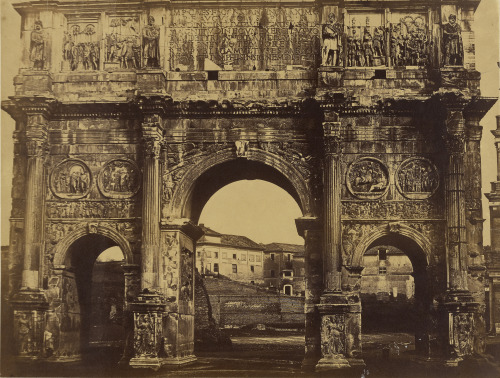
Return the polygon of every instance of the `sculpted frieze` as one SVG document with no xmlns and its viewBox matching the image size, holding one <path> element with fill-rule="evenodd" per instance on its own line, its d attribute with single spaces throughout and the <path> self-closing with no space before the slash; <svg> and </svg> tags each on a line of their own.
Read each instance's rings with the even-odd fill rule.
<svg viewBox="0 0 500 378">
<path fill-rule="evenodd" d="M 97 22 L 79 22 L 79 19 L 68 19 L 68 30 L 64 33 L 63 48 L 63 69 L 72 71 L 89 70 L 98 70 L 100 58 L 100 46 L 99 37 L 97 34 Z"/>
<path fill-rule="evenodd" d="M 120 65 L 120 68 L 127 69 L 137 68 L 141 67 L 141 39 L 139 33 L 140 28 L 138 15 L 131 17 L 112 17 L 109 21 L 108 33 L 106 36 L 106 63 L 116 63 Z"/>
<path fill-rule="evenodd" d="M 192 251 L 187 248 L 183 247 L 181 253 L 181 281 L 180 296 L 180 300 L 189 301 L 193 301 L 193 280 L 194 276 L 193 271 L 194 255 Z"/>
<path fill-rule="evenodd" d="M 400 18 L 399 22 L 390 24 L 391 34 L 390 42 L 391 52 L 391 64 L 396 67 L 405 66 L 426 66 L 429 62 L 429 57 L 430 39 L 428 35 L 426 18 L 422 15 L 407 15 Z"/>
<path fill-rule="evenodd" d="M 474 345 L 474 334 L 473 332 L 474 328 L 473 324 L 474 324 L 473 313 L 458 313 L 453 315 L 452 319 L 453 323 L 453 346 L 455 354 L 459 357 L 462 356 L 469 355 L 473 352 L 474 348 L 473 343 Z"/>
<path fill-rule="evenodd" d="M 161 321 L 161 317 L 156 313 L 134 313 L 134 349 L 135 357 L 156 357 L 158 352 Z"/>
<path fill-rule="evenodd" d="M 435 193 L 439 185 L 439 176 L 437 168 L 429 160 L 421 158 L 414 159 L 409 159 L 403 162 L 398 168 L 396 174 L 396 185 L 398 189 L 406 198 L 419 200 L 428 198 Z"/>
<path fill-rule="evenodd" d="M 346 28 L 346 35 L 347 67 L 368 67 L 386 65 L 386 59 L 385 55 L 386 47 L 385 29 L 382 25 L 382 21 L 381 14 L 370 14 L 366 15 L 356 14 L 350 15 L 350 23 Z"/>
<path fill-rule="evenodd" d="M 140 170 L 133 161 L 124 159 L 117 159 L 109 162 L 100 170 L 98 177 L 98 186 L 101 192 L 105 197 L 112 198 L 129 198 L 135 195 L 139 191 L 141 180 Z"/>
<path fill-rule="evenodd" d="M 334 315 L 322 316 L 321 327 L 321 350 L 323 356 L 330 356 L 345 353 L 345 314 L 336 314 Z"/>
<path fill-rule="evenodd" d="M 318 56 L 320 34 L 317 9 L 311 8 L 293 8 L 289 7 L 271 8 L 266 7 L 245 9 L 232 7 L 212 9 L 172 9 L 172 15 L 169 27 L 170 33 L 168 43 L 170 50 L 170 70 L 184 70 L 203 69 L 203 62 L 208 59 L 226 70 L 247 70 L 284 69 L 288 65 L 299 65 L 307 67 L 315 67 Z"/>
<path fill-rule="evenodd" d="M 53 194 L 57 197 L 67 199 L 79 199 L 87 196 L 90 191 L 92 183 L 92 175 L 90 170 L 86 164 L 82 161 L 77 159 L 67 159 L 56 166 L 53 170 L 50 176 L 50 187 Z"/>
<path fill-rule="evenodd" d="M 46 201 L 46 214 L 49 219 L 60 218 L 66 219 L 71 218 L 132 218 L 141 216 L 141 204 L 131 200 L 126 200 L 114 201 L 90 201 L 86 200 L 76 201 Z"/>
<path fill-rule="evenodd" d="M 388 168 L 379 160 L 372 158 L 361 158 L 351 164 L 347 170 L 346 179 L 346 183 L 349 190 L 356 197 L 363 199 L 376 199 L 382 197 L 387 192 L 389 185 L 389 175 Z"/>
<path fill-rule="evenodd" d="M 178 264 L 179 242 L 176 235 L 165 234 L 163 237 L 162 246 L 162 258 L 163 278 L 166 288 L 172 292 L 167 292 L 167 295 L 176 295 L 178 287 Z"/>
<path fill-rule="evenodd" d="M 440 204 L 423 200 L 425 201 L 342 201 L 342 216 L 346 219 L 440 219 L 444 217 L 443 210 Z"/>
</svg>

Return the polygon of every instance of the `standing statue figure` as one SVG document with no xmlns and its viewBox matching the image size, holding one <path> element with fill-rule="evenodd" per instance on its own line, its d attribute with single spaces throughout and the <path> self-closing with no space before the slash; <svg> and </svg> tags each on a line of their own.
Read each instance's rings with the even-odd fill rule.
<svg viewBox="0 0 500 378">
<path fill-rule="evenodd" d="M 363 42 L 363 46 L 364 56 L 365 66 L 369 67 L 373 66 L 373 44 L 372 37 L 368 30 L 365 30 L 364 35 Z"/>
<path fill-rule="evenodd" d="M 33 62 L 33 69 L 44 69 L 44 53 L 45 45 L 42 22 L 40 20 L 36 20 L 34 24 L 34 29 L 31 33 L 30 56 L 30 61 Z"/>
<path fill-rule="evenodd" d="M 148 16 L 148 25 L 145 26 L 143 32 L 143 47 L 144 67 L 159 67 L 159 60 L 160 56 L 159 51 L 159 42 L 160 30 L 159 26 L 155 25 L 155 20 L 153 16 Z"/>
<path fill-rule="evenodd" d="M 451 14 L 449 17 L 449 22 L 443 25 L 443 32 L 444 54 L 445 54 L 444 61 L 445 65 L 463 65 L 463 44 L 461 34 L 461 27 L 457 22 L 456 15 Z"/>
<path fill-rule="evenodd" d="M 339 54 L 341 50 L 341 46 L 342 26 L 336 21 L 336 17 L 334 13 L 330 13 L 328 17 L 328 23 L 323 26 L 322 36 L 323 40 L 322 57 L 322 66 L 338 66 L 341 60 Z"/>
</svg>

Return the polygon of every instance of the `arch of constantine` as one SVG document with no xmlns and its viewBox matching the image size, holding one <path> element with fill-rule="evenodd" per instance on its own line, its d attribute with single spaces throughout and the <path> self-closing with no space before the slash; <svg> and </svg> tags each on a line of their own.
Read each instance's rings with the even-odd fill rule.
<svg viewBox="0 0 500 378">
<path fill-rule="evenodd" d="M 9 259 L 9 336 L 18 358 L 62 361 L 78 360 L 89 343 L 88 326 L 92 264 L 104 249 L 118 245 L 125 256 L 125 313 L 129 320 L 122 362 L 134 367 L 153 367 L 194 361 L 194 296 L 196 241 L 203 234 L 197 223 L 203 206 L 218 189 L 239 179 L 262 179 L 282 187 L 296 200 L 304 215 L 295 221 L 306 250 L 305 347 L 304 366 L 322 370 L 362 365 L 360 278 L 364 251 L 378 245 L 392 245 L 407 254 L 413 266 L 418 315 L 421 321 L 416 332 L 416 348 L 423 358 L 440 359 L 451 366 L 484 349 L 484 308 L 480 142 L 482 131 L 480 122 L 495 100 L 481 97 L 474 53 L 474 12 L 480 1 L 217 1 L 80 1 L 58 0 L 20 2 L 14 6 L 22 18 L 21 42 L 22 58 L 13 96 L 1 104 L 16 122 L 14 137 L 14 170 Z"/>
</svg>

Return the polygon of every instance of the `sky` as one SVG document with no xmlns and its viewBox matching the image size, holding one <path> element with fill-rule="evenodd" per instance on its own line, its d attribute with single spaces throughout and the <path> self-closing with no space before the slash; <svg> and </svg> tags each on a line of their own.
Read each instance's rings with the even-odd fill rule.
<svg viewBox="0 0 500 378">
<path fill-rule="evenodd" d="M 200 217 L 200 222 L 220 233 L 245 235 L 257 242 L 269 243 L 274 242 L 303 243 L 297 233 L 294 220 L 301 215 L 299 207 L 288 193 L 273 184 L 258 180 L 235 182 L 219 190 L 207 203 Z M 483 96 L 497 97 L 499 92 L 498 69 L 499 53 L 499 0 L 482 0 L 475 14 L 476 34 L 476 68 L 482 75 L 481 89 Z M 20 17 L 10 4 L 19 0 L 1 0 L 1 98 L 5 99 L 14 94 L 13 79 L 18 70 L 20 58 Z M 1 211 L 0 224 L 1 228 L 0 241 L 1 245 L 7 245 L 9 232 L 10 198 L 12 175 L 12 135 L 14 124 L 9 115 L 1 111 Z M 495 128 L 495 115 L 500 114 L 500 108 L 497 103 L 484 118 L 481 124 L 484 128 L 483 139 L 481 144 L 483 169 L 482 178 L 483 191 L 488 192 L 490 188 L 490 182 L 496 180 L 496 156 L 493 137 L 489 131 Z M 483 198 L 483 213 L 485 220 L 484 245 L 490 244 L 488 202 Z"/>
</svg>

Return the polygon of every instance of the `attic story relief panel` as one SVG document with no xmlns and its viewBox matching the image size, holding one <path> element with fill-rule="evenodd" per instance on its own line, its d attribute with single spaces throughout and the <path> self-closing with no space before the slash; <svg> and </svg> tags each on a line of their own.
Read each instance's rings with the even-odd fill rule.
<svg viewBox="0 0 500 378">
<path fill-rule="evenodd" d="M 279 8 L 245 9 L 222 8 L 218 9 L 174 9 L 169 27 L 170 70 L 189 70 L 204 69 L 204 62 L 207 58 L 224 69 L 245 70 L 285 69 L 287 65 L 299 65 L 311 68 L 315 67 L 319 49 L 318 12 L 312 8 Z"/>
</svg>

